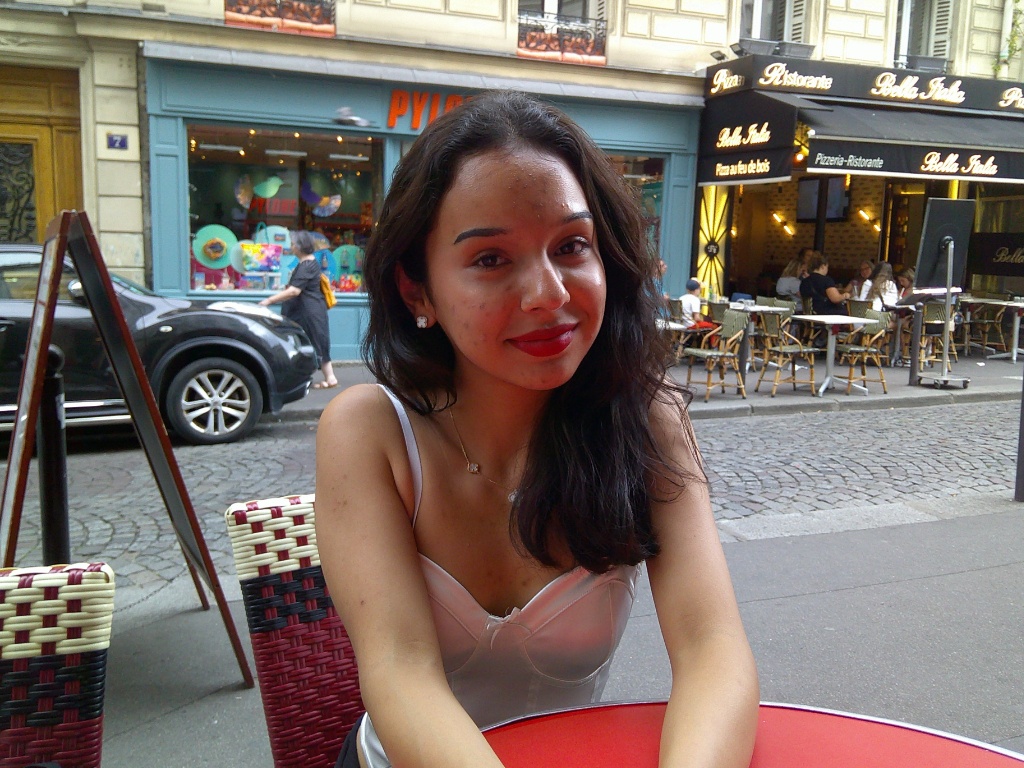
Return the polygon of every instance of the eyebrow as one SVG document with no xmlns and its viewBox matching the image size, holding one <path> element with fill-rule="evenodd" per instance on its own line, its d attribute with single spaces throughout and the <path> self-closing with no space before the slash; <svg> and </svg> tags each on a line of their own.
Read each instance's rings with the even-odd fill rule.
<svg viewBox="0 0 1024 768">
<path fill-rule="evenodd" d="M 456 245 L 465 240 L 474 237 L 493 237 L 499 235 L 507 234 L 508 230 L 501 228 L 493 227 L 495 228 L 475 228 L 464 231 L 457 235 L 452 244 Z M 568 215 L 563 219 L 563 223 L 569 223 L 579 220 L 593 220 L 593 216 L 591 212 L 587 211 L 579 211 Z"/>
</svg>

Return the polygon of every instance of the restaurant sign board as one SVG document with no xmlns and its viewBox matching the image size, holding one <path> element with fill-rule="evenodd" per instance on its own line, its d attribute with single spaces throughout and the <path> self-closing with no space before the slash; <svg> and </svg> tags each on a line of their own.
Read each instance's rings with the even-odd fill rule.
<svg viewBox="0 0 1024 768">
<path fill-rule="evenodd" d="M 708 100 L 745 90 L 781 91 L 813 97 L 828 97 L 861 99 L 878 102 L 962 110 L 977 110 L 1024 116 L 1024 84 L 981 78 L 971 78 L 932 72 L 865 66 L 838 62 L 753 55 L 725 62 L 709 68 L 705 84 L 705 95 Z"/>
<path fill-rule="evenodd" d="M 954 145 L 941 146 L 916 143 L 899 143 L 889 144 L 870 141 L 811 138 L 806 168 L 810 171 L 890 176 L 940 178 L 1019 183 L 1024 179 L 1024 153 L 1005 150 L 981 149 Z"/>
<path fill-rule="evenodd" d="M 968 261 L 973 274 L 1014 277 L 1024 276 L 1024 232 L 1010 232 L 1006 233 L 973 233 L 970 240 Z"/>
<path fill-rule="evenodd" d="M 793 107 L 769 96 L 756 93 L 749 93 L 738 99 L 725 99 L 708 103 L 702 115 L 700 154 L 698 173 L 698 183 L 737 183 L 788 178 L 791 174 L 797 114 Z"/>
</svg>

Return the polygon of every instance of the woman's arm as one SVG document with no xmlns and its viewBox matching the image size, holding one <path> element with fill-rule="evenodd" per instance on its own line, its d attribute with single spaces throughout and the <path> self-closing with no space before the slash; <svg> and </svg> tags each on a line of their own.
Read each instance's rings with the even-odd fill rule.
<svg viewBox="0 0 1024 768">
<path fill-rule="evenodd" d="M 660 480 L 656 486 L 660 498 L 670 499 L 653 505 L 654 523 L 661 548 L 660 554 L 647 563 L 657 613 L 672 669 L 671 694 L 662 733 L 660 768 L 747 768 L 751 759 L 758 714 L 759 690 L 754 660 L 744 631 L 712 512 L 706 482 L 690 480 L 682 491 Z M 687 417 L 681 418 L 671 407 L 657 405 L 652 415 L 663 451 L 684 470 L 700 475 L 700 467 L 693 455 L 693 435 Z"/>
<path fill-rule="evenodd" d="M 390 402 L 378 386 L 364 385 L 347 389 L 333 400 L 320 419 L 317 435 L 316 525 L 318 551 L 332 597 L 351 639 L 358 663 L 361 695 L 389 759 L 398 768 L 425 766 L 444 768 L 452 766 L 499 768 L 501 764 L 469 716 L 454 698 L 447 683 L 409 514 L 414 504 L 409 464 L 400 425 Z"/>
<path fill-rule="evenodd" d="M 262 306 L 268 306 L 272 304 L 281 303 L 297 296 L 301 295 L 301 289 L 292 285 L 288 285 L 277 293 L 265 298 L 258 303 Z"/>
<path fill-rule="evenodd" d="M 840 292 L 839 289 L 834 286 L 830 286 L 825 289 L 825 294 L 830 302 L 837 304 L 849 299 L 852 295 L 848 292 Z"/>
</svg>

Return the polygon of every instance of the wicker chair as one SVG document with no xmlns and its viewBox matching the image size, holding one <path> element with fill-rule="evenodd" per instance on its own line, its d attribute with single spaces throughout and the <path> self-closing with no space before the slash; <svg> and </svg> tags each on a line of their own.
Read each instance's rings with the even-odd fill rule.
<svg viewBox="0 0 1024 768">
<path fill-rule="evenodd" d="M 892 321 L 889 313 L 867 309 L 865 317 L 874 321 L 858 330 L 856 337 L 836 346 L 837 351 L 849 364 L 846 394 L 850 395 L 854 382 L 863 382 L 864 386 L 870 381 L 880 383 L 885 394 L 887 394 L 887 384 L 884 377 L 883 360 L 888 358 L 886 338 Z M 868 377 L 867 363 L 871 363 L 877 368 L 877 378 Z"/>
<path fill-rule="evenodd" d="M 101 760 L 104 691 L 114 603 L 114 572 L 104 563 L 82 563 L 78 564 L 0 569 L 0 764 L 6 768 L 23 768 L 43 764 L 60 768 L 99 768 Z"/>
<path fill-rule="evenodd" d="M 931 302 L 924 305 L 919 370 L 923 370 L 926 363 L 931 367 L 937 362 L 941 364 L 943 356 L 943 346 L 949 343 L 949 350 L 950 372 L 952 361 L 959 361 L 954 336 L 954 324 L 951 320 L 947 320 L 945 303 Z"/>
<path fill-rule="evenodd" d="M 693 363 L 696 358 L 705 362 L 707 376 L 706 384 L 705 403 L 709 400 L 712 389 L 720 385 L 724 394 L 726 387 L 726 369 L 731 368 L 735 374 L 737 392 L 746 398 L 744 376 L 739 367 L 738 360 L 739 346 L 747 324 L 747 318 L 744 313 L 726 308 L 721 327 L 715 334 L 707 334 L 700 347 L 684 347 L 681 354 L 688 359 L 687 386 L 691 383 Z M 717 380 L 713 375 L 717 368 L 719 374 Z"/>
<path fill-rule="evenodd" d="M 359 692 L 356 663 L 348 637 L 329 596 L 320 565 L 314 527 L 314 496 L 310 494 L 232 504 L 225 514 L 242 592 L 275 768 L 332 768 L 348 732 L 364 710 Z"/>
<path fill-rule="evenodd" d="M 986 305 L 974 305 L 969 331 L 969 343 L 981 347 L 984 353 L 990 349 L 1003 352 L 1008 351 L 1008 344 L 1004 334 L 1002 325 L 1006 306 Z"/>
<path fill-rule="evenodd" d="M 798 384 L 809 384 L 811 391 L 815 393 L 814 370 L 814 349 L 800 343 L 799 339 L 788 333 L 779 315 L 766 313 L 760 317 L 764 341 L 764 362 L 755 389 L 756 393 L 770 364 L 776 368 L 770 396 L 774 397 L 780 383 L 791 383 L 795 391 Z M 806 361 L 809 373 L 807 380 L 798 378 L 798 358 Z M 783 379 L 782 372 L 788 362 L 791 374 Z"/>
</svg>

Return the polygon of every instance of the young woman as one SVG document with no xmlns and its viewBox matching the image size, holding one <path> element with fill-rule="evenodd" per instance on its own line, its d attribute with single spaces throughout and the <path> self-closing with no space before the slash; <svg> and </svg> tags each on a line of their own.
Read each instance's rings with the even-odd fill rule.
<svg viewBox="0 0 1024 768">
<path fill-rule="evenodd" d="M 898 287 L 898 298 L 901 299 L 912 293 L 913 286 L 916 273 L 914 268 L 908 267 L 899 272 L 896 278 L 896 282 Z"/>
<path fill-rule="evenodd" d="M 364 261 L 371 315 L 363 352 L 380 385 L 353 386 L 334 399 L 323 415 L 317 437 L 317 536 L 325 575 L 356 652 L 366 716 L 348 737 L 339 766 L 500 767 L 479 728 L 504 719 L 598 700 L 633 600 L 640 565 L 645 561 L 674 677 L 661 745 L 662 765 L 746 768 L 751 756 L 758 706 L 758 682 L 714 522 L 697 449 L 685 410 L 689 396 L 665 377 L 665 354 L 656 326 L 655 265 L 636 200 L 587 135 L 560 112 L 518 93 L 481 94 L 428 127 L 399 164 Z"/>
<path fill-rule="evenodd" d="M 879 311 L 895 305 L 899 297 L 897 286 L 894 280 L 892 268 L 888 262 L 881 262 L 875 266 L 869 279 L 870 287 L 864 299 L 872 301 L 872 309 Z"/>
<path fill-rule="evenodd" d="M 784 269 L 776 284 L 776 295 L 783 300 L 800 302 L 800 283 L 807 273 L 804 268 L 804 261 L 799 257 L 791 260 Z"/>
</svg>

